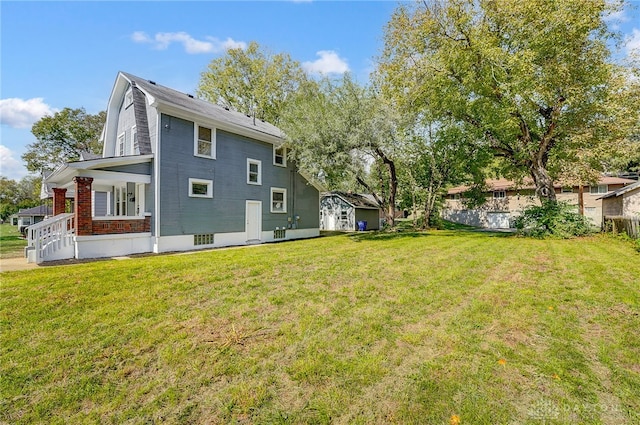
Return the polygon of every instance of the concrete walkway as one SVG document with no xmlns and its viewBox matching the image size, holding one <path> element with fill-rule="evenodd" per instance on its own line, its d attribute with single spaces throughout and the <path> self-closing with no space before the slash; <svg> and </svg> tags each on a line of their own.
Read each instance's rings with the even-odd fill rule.
<svg viewBox="0 0 640 425">
<path fill-rule="evenodd" d="M 35 263 L 27 263 L 27 259 L 23 257 L 17 257 L 15 258 L 4 258 L 0 259 L 0 272 L 18 271 L 23 270 L 27 270 L 34 269 L 40 267 Z"/>
</svg>

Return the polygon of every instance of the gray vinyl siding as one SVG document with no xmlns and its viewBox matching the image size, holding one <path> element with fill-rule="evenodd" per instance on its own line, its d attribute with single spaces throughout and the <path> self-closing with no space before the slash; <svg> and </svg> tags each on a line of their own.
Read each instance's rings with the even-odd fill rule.
<svg viewBox="0 0 640 425">
<path fill-rule="evenodd" d="M 118 138 L 124 131 L 125 135 L 125 151 L 124 155 L 131 155 L 132 143 L 132 134 L 131 130 L 135 123 L 134 109 L 133 104 L 126 106 L 124 102 L 122 103 L 118 117 L 118 122 L 116 136 L 116 143 L 115 145 L 114 156 L 118 156 Z"/>
<path fill-rule="evenodd" d="M 151 171 L 151 162 L 146 163 L 132 164 L 110 167 L 103 167 L 99 170 L 118 172 L 147 175 L 150 175 Z"/>
<path fill-rule="evenodd" d="M 367 221 L 366 230 L 379 230 L 379 210 L 368 209 L 356 208 L 355 211 L 355 215 L 356 229 L 358 228 L 357 223 L 360 221 Z"/>
<path fill-rule="evenodd" d="M 95 203 L 94 206 L 94 216 L 106 216 L 108 211 L 108 207 L 107 202 L 109 194 L 108 192 L 102 192 L 96 191 L 94 198 Z"/>
<path fill-rule="evenodd" d="M 160 199 L 160 236 L 183 235 L 202 233 L 245 232 L 245 212 L 247 200 L 262 201 L 262 231 L 288 226 L 288 217 L 295 223 L 295 215 L 300 216 L 299 228 L 318 228 L 318 191 L 295 172 L 292 164 L 286 167 L 273 166 L 273 148 L 270 144 L 220 130 L 216 132 L 216 160 L 194 156 L 194 126 L 193 122 L 162 114 L 160 129 L 161 156 L 160 173 L 161 190 Z M 189 197 L 189 178 L 213 180 L 213 198 L 199 198 Z M 287 213 L 270 213 L 271 187 L 287 189 Z M 261 161 L 262 185 L 247 184 L 247 158 Z"/>
</svg>

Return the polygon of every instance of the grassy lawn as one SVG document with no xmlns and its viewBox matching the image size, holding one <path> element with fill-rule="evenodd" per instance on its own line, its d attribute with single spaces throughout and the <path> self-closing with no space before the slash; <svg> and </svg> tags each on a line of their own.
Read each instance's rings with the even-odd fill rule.
<svg viewBox="0 0 640 425">
<path fill-rule="evenodd" d="M 435 231 L 427 233 L 367 234 L 343 235 L 247 248 L 49 267 L 1 274 L 0 421 L 13 424 L 120 423 L 399 424 L 640 424 L 640 256 L 627 242 L 600 236 L 577 240 L 534 240 L 494 234 L 459 231 Z"/>
<path fill-rule="evenodd" d="M 0 258 L 7 258 L 24 257 L 24 248 L 27 244 L 27 242 L 18 231 L 18 227 L 6 224 L 0 224 Z"/>
</svg>

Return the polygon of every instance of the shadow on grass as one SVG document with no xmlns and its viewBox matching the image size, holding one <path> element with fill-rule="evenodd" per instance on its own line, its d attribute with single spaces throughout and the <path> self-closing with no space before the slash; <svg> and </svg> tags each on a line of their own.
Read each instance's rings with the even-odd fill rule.
<svg viewBox="0 0 640 425">
<path fill-rule="evenodd" d="M 402 239 L 415 238 L 426 237 L 430 235 L 426 232 L 425 232 L 409 231 L 411 232 L 403 231 L 398 232 L 390 231 L 369 231 L 365 232 L 361 232 L 349 234 L 349 238 L 354 241 L 385 241 L 397 239 Z"/>
</svg>

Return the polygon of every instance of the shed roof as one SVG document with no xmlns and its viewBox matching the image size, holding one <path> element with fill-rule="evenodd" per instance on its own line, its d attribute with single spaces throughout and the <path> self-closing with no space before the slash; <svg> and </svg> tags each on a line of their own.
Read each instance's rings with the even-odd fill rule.
<svg viewBox="0 0 640 425">
<path fill-rule="evenodd" d="M 380 207 L 374 202 L 370 199 L 370 195 L 353 193 L 347 192 L 334 191 L 323 194 L 323 197 L 332 196 L 337 196 L 343 199 L 343 200 L 356 208 L 370 209 L 374 209 L 378 210 Z"/>
</svg>

